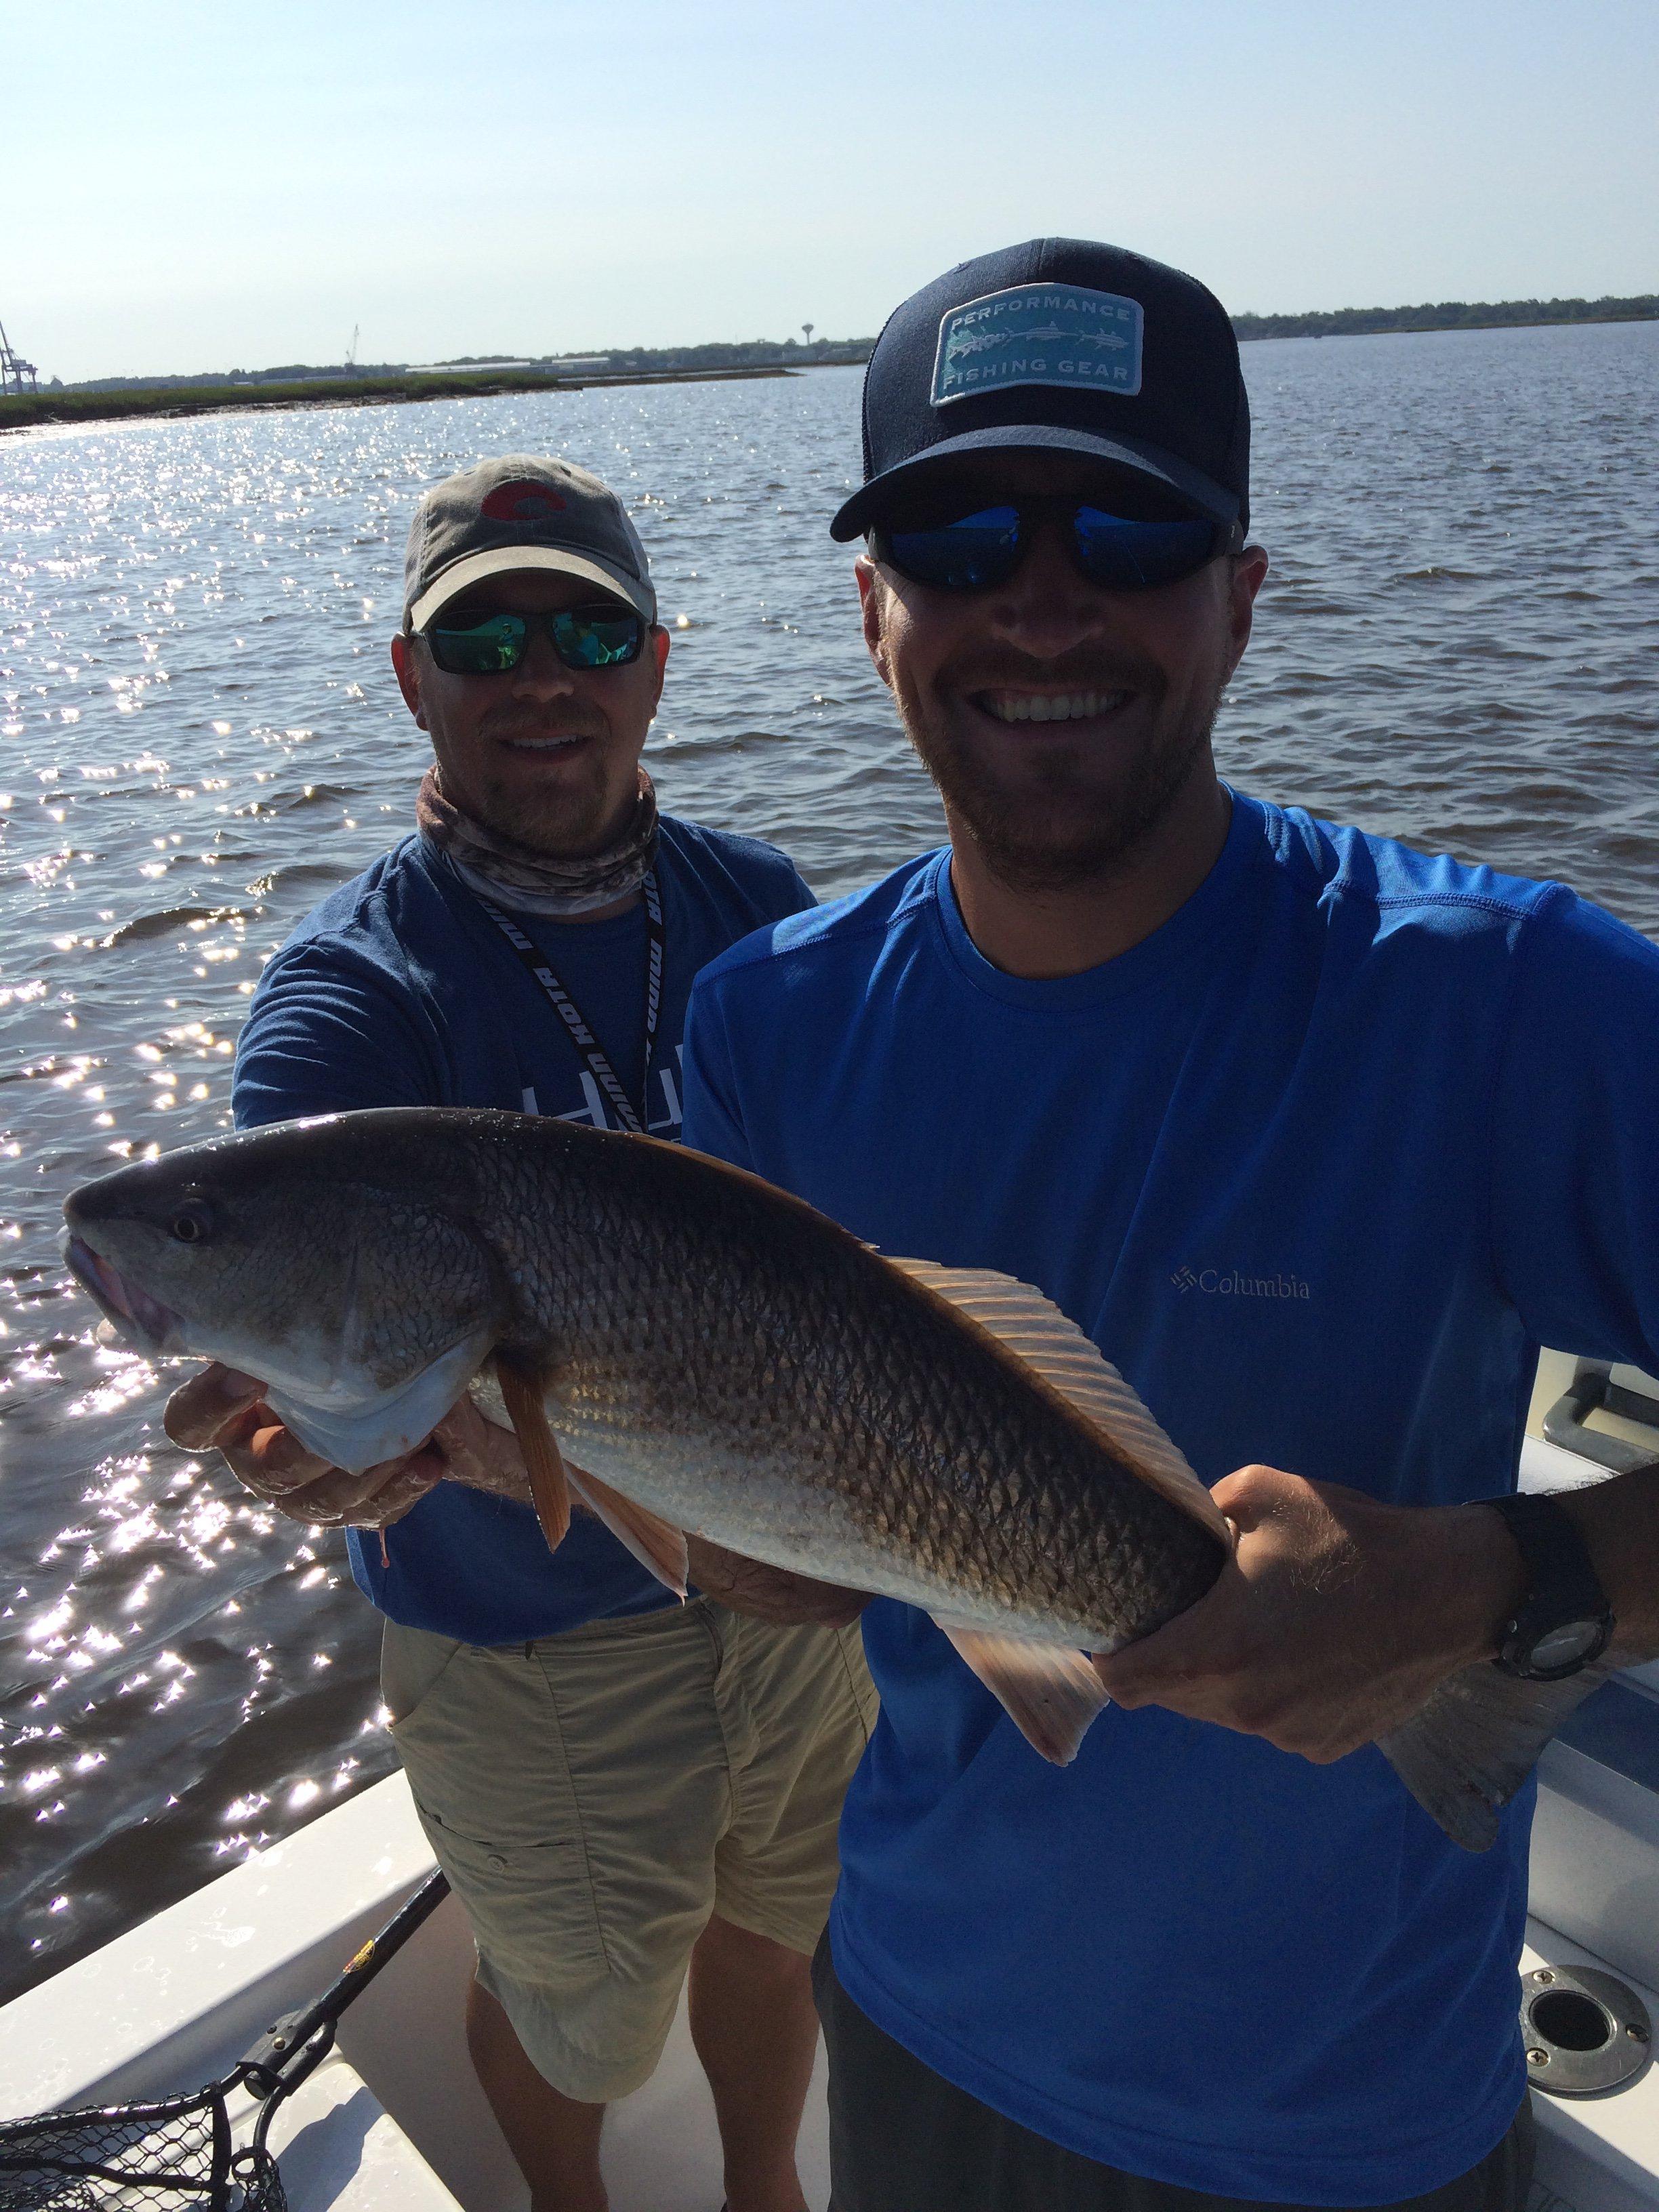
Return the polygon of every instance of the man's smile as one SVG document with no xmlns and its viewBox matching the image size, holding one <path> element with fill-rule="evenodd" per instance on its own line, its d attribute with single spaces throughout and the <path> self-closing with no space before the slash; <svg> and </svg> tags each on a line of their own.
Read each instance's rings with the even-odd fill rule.
<svg viewBox="0 0 1659 2212">
<path fill-rule="evenodd" d="M 1003 723 L 1026 722 L 1063 722 L 1101 719 L 1115 714 L 1135 696 L 1128 690 L 1077 690 L 1062 692 L 1043 691 L 1027 689 L 1000 688 L 969 694 L 970 703 Z"/>
</svg>

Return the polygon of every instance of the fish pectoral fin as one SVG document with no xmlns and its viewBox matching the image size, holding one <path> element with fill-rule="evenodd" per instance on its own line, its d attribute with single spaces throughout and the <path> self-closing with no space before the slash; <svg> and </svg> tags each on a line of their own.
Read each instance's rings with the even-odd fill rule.
<svg viewBox="0 0 1659 2212">
<path fill-rule="evenodd" d="M 1520 1789 L 1542 1751 L 1570 1712 L 1616 1670 L 1605 1664 L 1593 1664 L 1555 1683 L 1511 1677 L 1489 1660 L 1460 1670 L 1440 1684 L 1419 1714 L 1376 1743 L 1411 1794 L 1455 1843 L 1470 1852 L 1484 1852 L 1497 1839 L 1498 1813 Z"/>
<path fill-rule="evenodd" d="M 1090 1724 L 1110 1699 L 1087 1656 L 1073 1649 L 1003 1635 L 937 1613 L 933 1618 L 972 1672 L 999 1701 L 1035 1750 L 1055 1765 L 1070 1765 Z"/>
<path fill-rule="evenodd" d="M 494 1364 L 501 1395 L 527 1468 L 534 1507 L 550 1551 L 556 1551 L 569 1527 L 570 1502 L 565 1463 L 546 1416 L 542 1379 L 505 1357 L 498 1354 Z"/>
<path fill-rule="evenodd" d="M 621 1494 L 588 1471 L 568 1462 L 564 1463 L 572 1489 L 634 1558 L 683 1601 L 686 1598 L 689 1581 L 688 1548 L 684 1534 L 658 1516 Z"/>
<path fill-rule="evenodd" d="M 1091 1339 L 1039 1290 L 1008 1275 L 992 1271 L 947 1267 L 931 1261 L 894 1258 L 889 1262 L 942 1297 L 1022 1358 L 1083 1416 L 1117 1455 L 1125 1455 L 1139 1478 L 1200 1522 L 1232 1551 L 1232 1532 L 1209 1492 L 1128 1381 L 1108 1362 Z"/>
</svg>

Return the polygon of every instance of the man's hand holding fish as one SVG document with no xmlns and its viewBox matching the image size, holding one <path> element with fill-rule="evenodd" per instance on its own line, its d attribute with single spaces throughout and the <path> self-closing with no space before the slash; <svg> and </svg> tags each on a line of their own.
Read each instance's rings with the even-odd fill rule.
<svg viewBox="0 0 1659 2212">
<path fill-rule="evenodd" d="M 1316 1762 L 1331 1762 L 1392 1733 L 1419 1712 L 1444 1679 L 1492 1656 L 1494 1626 L 1525 1595 L 1520 1561 L 1501 1524 L 1481 1507 L 1395 1507 L 1341 1485 L 1316 1482 L 1259 1465 L 1225 1476 L 1212 1493 L 1238 1532 L 1236 1552 L 1205 1598 L 1150 1637 L 1095 1662 L 1112 1699 L 1129 1710 L 1148 1704 L 1253 1735 Z"/>
<path fill-rule="evenodd" d="M 529 1502 L 529 1483 L 514 1440 L 483 1420 L 468 1400 L 462 1400 L 418 1449 L 353 1474 L 308 1449 L 264 1403 L 264 1382 L 213 1362 L 173 1393 L 166 1409 L 166 1430 L 173 1441 L 191 1450 L 218 1449 L 245 1487 L 304 1526 L 385 1528 L 401 1518 L 440 1481 L 451 1477 Z M 496 1462 L 505 1462 L 498 1482 L 486 1479 Z"/>
</svg>

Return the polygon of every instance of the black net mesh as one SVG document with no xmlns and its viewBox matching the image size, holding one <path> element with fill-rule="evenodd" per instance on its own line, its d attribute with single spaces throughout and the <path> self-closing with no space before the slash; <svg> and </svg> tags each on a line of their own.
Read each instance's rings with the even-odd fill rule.
<svg viewBox="0 0 1659 2212">
<path fill-rule="evenodd" d="M 287 2212 L 286 2198 L 275 2161 L 264 2150 L 235 2152 L 222 2090 L 217 2087 L 149 2104 L 52 2113 L 0 2124 L 0 2212 Z"/>
</svg>

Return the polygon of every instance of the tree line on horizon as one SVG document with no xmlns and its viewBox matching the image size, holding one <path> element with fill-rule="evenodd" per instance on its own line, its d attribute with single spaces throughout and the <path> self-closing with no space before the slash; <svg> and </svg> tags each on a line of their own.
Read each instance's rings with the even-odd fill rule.
<svg viewBox="0 0 1659 2212">
<path fill-rule="evenodd" d="M 1241 342 L 1280 337 L 1341 336 L 1587 322 L 1659 319 L 1659 294 L 1641 295 L 1480 302 L 1446 301 L 1389 308 L 1373 307 L 1273 314 L 1243 312 L 1231 318 Z M 792 337 L 783 341 L 717 342 L 683 347 L 595 349 L 592 354 L 514 357 L 523 363 L 520 376 L 558 378 L 859 363 L 868 359 L 874 337 L 802 343 Z M 505 357 L 499 354 L 455 357 L 427 371 L 412 371 L 407 364 L 289 364 L 263 369 L 110 377 L 66 383 L 54 377 L 41 391 L 92 393 L 340 381 L 361 386 L 411 376 L 482 374 Z"/>
<path fill-rule="evenodd" d="M 1400 331 L 1659 319 L 1659 294 L 1587 300 L 1582 298 L 1480 302 L 1448 301 L 1391 308 L 1352 308 L 1291 314 L 1240 313 L 1231 318 L 1240 341 L 1291 337 L 1359 335 Z"/>
</svg>

